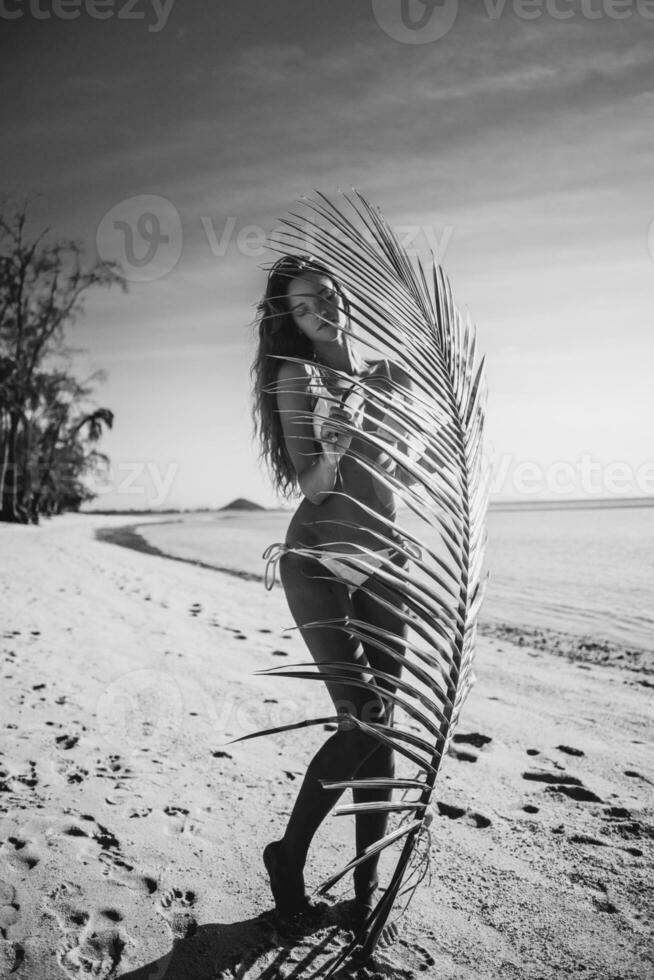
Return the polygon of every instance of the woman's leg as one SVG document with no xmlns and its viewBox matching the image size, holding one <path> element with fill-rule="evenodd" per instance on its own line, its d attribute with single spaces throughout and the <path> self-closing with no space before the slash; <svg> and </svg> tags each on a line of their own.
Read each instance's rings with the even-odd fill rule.
<svg viewBox="0 0 654 980">
<path fill-rule="evenodd" d="M 384 705 L 374 680 L 367 674 L 371 686 L 366 689 L 328 678 L 336 668 L 325 665 L 327 661 L 337 660 L 349 664 L 365 662 L 360 644 L 343 629 L 323 627 L 304 628 L 303 623 L 345 616 L 353 612 L 347 587 L 317 561 L 291 552 L 284 555 L 280 561 L 280 574 L 291 613 L 317 665 L 325 674 L 325 682 L 338 714 L 343 716 L 335 733 L 324 743 L 310 762 L 282 840 L 269 851 L 266 861 L 277 904 L 289 910 L 302 905 L 304 898 L 302 871 L 311 841 L 318 827 L 342 794 L 343 790 L 324 790 L 320 780 L 345 780 L 351 778 L 369 756 L 378 749 L 377 741 L 348 723 L 348 714 L 366 721 L 377 720 L 383 716 Z M 328 577 L 316 579 L 316 575 Z"/>
<path fill-rule="evenodd" d="M 399 613 L 406 610 L 400 591 L 385 584 L 374 574 L 365 584 L 366 588 L 393 604 L 397 612 L 386 608 L 373 596 L 368 595 L 361 590 L 356 590 L 352 597 L 354 616 L 358 619 L 389 631 L 400 640 L 406 638 L 407 627 Z M 388 813 L 382 812 L 356 814 L 356 846 L 357 854 L 384 836 L 386 832 Z M 387 745 L 380 745 L 376 751 L 366 759 L 356 773 L 356 778 L 394 777 L 394 753 Z M 379 853 L 355 868 L 353 874 L 356 895 L 363 906 L 376 885 Z M 362 645 L 369 664 L 396 677 L 400 676 L 402 664 L 384 651 L 364 641 Z M 391 789 L 354 789 L 353 796 L 355 803 L 390 801 L 392 794 Z M 399 653 L 404 654 L 404 644 L 384 639 L 384 643 Z M 393 691 L 397 688 L 390 682 L 379 680 L 378 685 L 384 689 Z M 394 563 L 404 568 L 408 562 L 399 557 Z"/>
</svg>

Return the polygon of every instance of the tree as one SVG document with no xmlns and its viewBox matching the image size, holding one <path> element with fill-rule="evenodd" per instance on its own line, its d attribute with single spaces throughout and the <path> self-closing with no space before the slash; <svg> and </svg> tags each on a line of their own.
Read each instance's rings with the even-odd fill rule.
<svg viewBox="0 0 654 980">
<path fill-rule="evenodd" d="M 112 426 L 113 415 L 109 409 L 85 411 L 81 402 L 92 393 L 88 383 L 79 384 L 64 368 L 51 366 L 70 352 L 64 345 L 64 331 L 83 311 L 84 296 L 92 287 L 120 285 L 124 292 L 127 285 L 118 263 L 99 260 L 85 269 L 81 243 L 71 240 L 47 244 L 48 227 L 32 239 L 26 231 L 28 203 L 8 217 L 0 215 L 0 520 L 16 522 L 38 521 L 38 514 L 73 506 L 78 495 L 84 500 L 84 486 L 79 482 L 83 473 L 102 459 L 89 445 L 98 441 L 102 425 Z"/>
</svg>

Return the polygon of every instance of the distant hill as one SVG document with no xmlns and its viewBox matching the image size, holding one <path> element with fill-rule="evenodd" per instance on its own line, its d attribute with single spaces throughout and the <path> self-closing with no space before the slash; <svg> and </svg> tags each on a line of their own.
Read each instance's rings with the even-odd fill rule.
<svg viewBox="0 0 654 980">
<path fill-rule="evenodd" d="M 250 511 L 255 510 L 266 510 L 266 508 L 262 506 L 244 498 L 237 498 L 228 504 L 218 509 L 221 511 L 228 510 L 246 510 Z"/>
</svg>

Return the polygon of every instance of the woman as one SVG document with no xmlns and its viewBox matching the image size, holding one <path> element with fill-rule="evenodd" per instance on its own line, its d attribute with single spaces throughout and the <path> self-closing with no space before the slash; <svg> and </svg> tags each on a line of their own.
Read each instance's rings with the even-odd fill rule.
<svg viewBox="0 0 654 980">
<path fill-rule="evenodd" d="M 395 520 L 393 492 L 355 456 L 359 454 L 393 472 L 395 464 L 365 433 L 388 438 L 383 411 L 361 392 L 360 380 L 389 396 L 397 383 L 408 387 L 406 374 L 386 359 L 364 360 L 350 339 L 349 305 L 343 290 L 325 267 L 307 257 L 285 256 L 273 265 L 259 310 L 259 345 L 253 364 L 255 425 L 277 489 L 285 495 L 297 488 L 304 496 L 288 527 L 285 543 L 268 547 L 267 586 L 269 565 L 277 561 L 289 609 L 324 679 L 340 722 L 310 762 L 282 840 L 269 843 L 262 854 L 276 905 L 283 914 L 307 910 L 303 871 L 312 837 L 343 791 L 323 788 L 322 782 L 394 775 L 393 751 L 352 723 L 352 714 L 363 721 L 392 724 L 392 704 L 383 695 L 396 686 L 369 673 L 352 672 L 352 680 L 366 680 L 364 688 L 329 675 L 347 673 L 347 665 L 366 665 L 398 677 L 402 667 L 396 658 L 336 626 L 304 627 L 304 623 L 350 617 L 397 635 L 397 644 L 384 642 L 403 654 L 406 629 L 401 591 L 384 581 L 375 569 L 406 566 L 406 554 L 385 545 L 373 531 L 400 542 L 399 535 L 378 517 Z M 378 883 L 376 855 L 354 868 L 355 917 L 362 921 L 372 909 Z M 358 854 L 385 834 L 387 813 L 356 813 L 356 849 Z M 390 790 L 352 789 L 355 803 L 390 799 Z M 307 359 L 311 364 L 299 364 L 284 357 Z"/>
</svg>

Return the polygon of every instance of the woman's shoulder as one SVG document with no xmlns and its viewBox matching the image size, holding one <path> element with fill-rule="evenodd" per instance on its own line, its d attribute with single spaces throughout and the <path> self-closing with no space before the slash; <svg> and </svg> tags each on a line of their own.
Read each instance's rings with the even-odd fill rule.
<svg viewBox="0 0 654 980">
<path fill-rule="evenodd" d="M 312 379 L 316 377 L 316 372 L 310 363 L 300 363 L 290 360 L 284 359 L 279 361 L 276 377 L 278 382 L 283 382 L 287 387 L 296 388 L 302 391 L 306 391 Z"/>
</svg>

